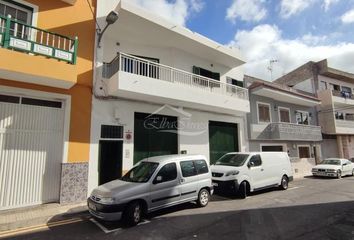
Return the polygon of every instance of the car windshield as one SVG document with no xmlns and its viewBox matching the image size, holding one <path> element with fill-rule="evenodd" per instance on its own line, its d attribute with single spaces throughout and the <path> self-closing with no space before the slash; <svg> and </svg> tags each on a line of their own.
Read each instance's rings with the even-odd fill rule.
<svg viewBox="0 0 354 240">
<path fill-rule="evenodd" d="M 149 180 L 155 171 L 159 164 L 154 162 L 139 162 L 141 163 L 133 168 L 120 179 L 123 181 L 130 182 L 134 182 L 141 183 L 149 181 Z"/>
<path fill-rule="evenodd" d="M 341 161 L 336 159 L 328 159 L 324 160 L 321 164 L 334 165 L 341 165 Z"/>
<path fill-rule="evenodd" d="M 238 167 L 243 165 L 249 156 L 248 154 L 226 154 L 216 161 L 215 165 L 233 166 Z"/>
</svg>

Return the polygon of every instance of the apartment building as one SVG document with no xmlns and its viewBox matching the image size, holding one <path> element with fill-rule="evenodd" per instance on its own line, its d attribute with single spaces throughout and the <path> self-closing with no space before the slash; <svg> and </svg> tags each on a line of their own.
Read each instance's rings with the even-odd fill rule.
<svg viewBox="0 0 354 240">
<path fill-rule="evenodd" d="M 321 144 L 322 138 L 321 129 L 318 125 L 316 114 L 316 106 L 320 105 L 320 100 L 315 96 L 281 85 L 265 81 L 249 76 L 245 76 L 244 81 L 249 90 L 251 112 L 247 115 L 249 147 L 250 151 L 279 151 L 288 152 L 293 168 L 295 177 L 307 176 L 311 174 L 311 168 L 321 159 Z"/>
<path fill-rule="evenodd" d="M 0 0 L 0 158 L 0 210 L 8 209 L 52 202 L 66 203 L 84 200 L 87 196 L 87 178 L 89 154 L 92 87 L 93 54 L 95 30 L 94 19 L 88 3 L 93 1 L 59 0 Z"/>
<path fill-rule="evenodd" d="M 104 33 L 97 41 L 95 82 L 91 128 L 91 140 L 89 189 L 120 176 L 144 157 L 167 154 L 205 154 L 212 163 L 224 153 L 232 151 L 245 151 L 247 147 L 245 139 L 245 117 L 249 109 L 248 90 L 243 87 L 243 72 L 241 67 L 244 62 L 238 49 L 230 49 L 186 28 L 176 25 L 133 5 L 127 0 L 98 1 L 97 12 L 97 21 L 102 26 L 109 25 Z"/>
<path fill-rule="evenodd" d="M 354 89 L 354 74 L 333 68 L 329 65 L 327 60 L 316 62 L 309 62 L 303 65 L 275 81 L 275 82 L 287 85 L 297 89 L 311 93 L 316 94 L 322 103 L 318 106 L 318 121 L 322 129 L 323 137 L 322 152 L 323 158 L 334 157 L 350 158 L 354 157 L 354 99 L 353 95 Z"/>
</svg>

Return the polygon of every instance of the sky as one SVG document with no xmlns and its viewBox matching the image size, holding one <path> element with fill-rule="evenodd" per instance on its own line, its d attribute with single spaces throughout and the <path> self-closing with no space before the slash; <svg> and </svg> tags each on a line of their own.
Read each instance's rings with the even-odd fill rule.
<svg viewBox="0 0 354 240">
<path fill-rule="evenodd" d="M 273 80 L 293 70 L 309 61 L 317 61 L 328 59 L 330 67 L 354 73 L 354 0 L 130 0 L 145 9 L 170 21 L 188 28 L 224 45 L 239 48 L 246 61 L 244 66 L 245 74 L 267 80 Z"/>
</svg>

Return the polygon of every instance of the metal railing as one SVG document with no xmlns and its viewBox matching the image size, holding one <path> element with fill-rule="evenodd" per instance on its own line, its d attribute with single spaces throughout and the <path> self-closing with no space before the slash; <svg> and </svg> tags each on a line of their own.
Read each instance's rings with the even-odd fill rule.
<svg viewBox="0 0 354 240">
<path fill-rule="evenodd" d="M 271 123 L 268 125 L 266 130 L 269 132 L 270 136 L 268 136 L 272 139 L 289 140 L 307 140 L 318 141 L 322 140 L 321 126 L 309 125 L 307 125 L 291 123 L 286 123 L 280 122 L 278 123 Z"/>
<path fill-rule="evenodd" d="M 334 96 L 343 98 L 348 99 L 354 99 L 354 97 L 352 93 L 343 91 L 333 90 L 332 91 L 332 95 Z"/>
<path fill-rule="evenodd" d="M 12 49 L 45 56 L 68 62 L 72 64 L 76 64 L 78 44 L 78 37 L 71 38 L 44 30 L 13 19 L 9 16 L 5 17 L 0 15 L 0 45 L 4 48 Z"/>
<path fill-rule="evenodd" d="M 191 73 L 158 63 L 124 53 L 119 53 L 117 57 L 110 62 L 103 65 L 102 77 L 109 79 L 116 73 L 120 71 L 143 76 L 176 84 L 184 85 L 193 88 L 195 88 L 210 92 L 234 97 L 242 99 L 248 100 L 248 89 L 225 83 L 212 79 Z"/>
<path fill-rule="evenodd" d="M 354 128 L 354 120 L 344 120 L 336 119 L 335 121 L 336 127 L 350 128 Z"/>
</svg>

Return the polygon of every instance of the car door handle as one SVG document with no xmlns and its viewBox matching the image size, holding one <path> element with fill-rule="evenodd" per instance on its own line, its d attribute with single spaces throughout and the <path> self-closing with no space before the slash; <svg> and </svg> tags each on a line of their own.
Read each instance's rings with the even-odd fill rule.
<svg viewBox="0 0 354 240">
<path fill-rule="evenodd" d="M 261 171 L 264 171 L 264 169 L 261 169 Z"/>
<path fill-rule="evenodd" d="M 180 183 L 184 183 L 185 181 L 185 179 L 180 179 Z"/>
</svg>

